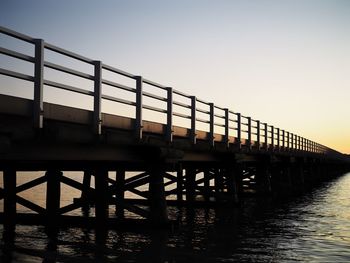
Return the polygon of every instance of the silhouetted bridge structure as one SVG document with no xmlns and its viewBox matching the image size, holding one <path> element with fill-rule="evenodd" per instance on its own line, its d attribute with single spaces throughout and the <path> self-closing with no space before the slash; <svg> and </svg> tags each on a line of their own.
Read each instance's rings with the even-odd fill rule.
<svg viewBox="0 0 350 263">
<path fill-rule="evenodd" d="M 224 203 L 237 203 L 243 194 L 275 194 L 298 191 L 306 189 L 321 180 L 340 173 L 349 168 L 349 158 L 334 150 L 298 135 L 176 90 L 85 57 L 8 29 L 1 27 L 2 36 L 21 45 L 25 43 L 30 49 L 32 54 L 16 51 L 16 44 L 8 48 L 0 47 L 0 52 L 3 57 L 15 59 L 17 63 L 26 63 L 32 66 L 33 75 L 21 72 L 21 66 L 15 66 L 15 70 L 3 67 L 14 65 L 9 62 L 1 66 L 0 71 L 2 92 L 9 90 L 11 81 L 22 80 L 16 87 L 32 82 L 31 98 L 9 95 L 0 95 L 0 169 L 3 173 L 3 187 L 0 191 L 0 198 L 4 200 L 3 220 L 8 225 L 30 219 L 30 215 L 16 213 L 16 203 L 32 210 L 38 220 L 55 225 L 60 223 L 67 213 L 79 208 L 88 209 L 93 204 L 95 208 L 95 220 L 102 226 L 108 218 L 109 205 L 116 205 L 116 221 L 124 219 L 126 210 L 154 223 L 168 222 L 167 205 L 216 205 Z M 43 100 L 45 93 L 49 88 L 65 92 L 65 101 L 76 95 L 76 103 L 87 98 L 92 106 L 90 110 L 58 103 L 50 103 Z M 46 208 L 20 196 L 22 191 L 35 191 L 35 187 L 46 182 Z M 73 199 L 69 205 L 61 206 L 61 183 L 81 191 L 81 197 Z M 21 185 L 16 184 L 19 171 L 45 171 L 44 175 Z M 82 171 L 82 181 L 74 180 L 61 171 Z M 117 113 L 112 114 L 101 110 L 108 102 Z M 71 76 L 75 77 L 76 86 L 64 82 Z M 80 63 L 85 70 L 76 69 L 76 63 Z M 58 81 L 49 79 L 58 75 Z M 91 85 L 80 84 L 82 80 Z M 119 95 L 112 95 L 115 90 Z"/>
</svg>

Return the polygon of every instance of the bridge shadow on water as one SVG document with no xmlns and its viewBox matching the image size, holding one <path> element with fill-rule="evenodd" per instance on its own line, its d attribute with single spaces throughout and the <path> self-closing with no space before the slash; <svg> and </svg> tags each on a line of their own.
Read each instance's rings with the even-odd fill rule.
<svg viewBox="0 0 350 263">
<path fill-rule="evenodd" d="M 181 208 L 169 207 L 169 217 L 177 220 L 178 224 L 174 229 L 145 229 L 136 232 L 108 229 L 71 228 L 49 229 L 42 226 L 29 226 L 17 225 L 15 229 L 2 229 L 3 234 L 1 242 L 1 262 L 234 262 L 291 262 L 329 260 L 335 262 L 340 262 L 350 256 L 349 247 L 350 236 L 340 231 L 335 233 L 337 228 L 346 229 L 350 224 L 339 226 L 343 222 L 338 215 L 334 215 L 329 212 L 343 208 L 350 203 L 334 204 L 336 198 L 344 201 L 350 185 L 350 174 L 319 185 L 310 192 L 304 195 L 282 199 L 267 197 L 245 197 L 241 202 L 239 207 L 223 206 L 212 208 L 195 208 L 185 207 Z M 318 231 L 315 226 L 319 227 Z"/>
</svg>

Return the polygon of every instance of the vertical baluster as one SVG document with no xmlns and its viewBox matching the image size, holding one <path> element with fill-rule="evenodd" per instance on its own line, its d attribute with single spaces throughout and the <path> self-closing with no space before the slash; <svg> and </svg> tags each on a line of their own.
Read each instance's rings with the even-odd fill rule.
<svg viewBox="0 0 350 263">
<path fill-rule="evenodd" d="M 101 133 L 102 118 L 101 117 L 101 105 L 102 85 L 102 62 L 100 61 L 94 61 L 94 102 L 93 123 L 93 128 L 94 132 L 96 135 L 100 135 Z"/>
<path fill-rule="evenodd" d="M 251 117 L 247 117 L 248 125 L 248 148 L 250 151 L 251 147 L 252 136 L 251 121 Z"/>
<path fill-rule="evenodd" d="M 43 83 L 44 77 L 43 79 L 44 69 L 44 40 L 40 39 L 36 39 L 35 42 L 35 52 L 34 75 L 34 91 L 33 114 L 33 120 L 34 128 L 40 129 L 43 128 L 43 116 L 44 112 L 43 105 Z"/>
<path fill-rule="evenodd" d="M 267 151 L 269 147 L 268 144 L 268 127 L 267 123 L 264 123 L 264 128 L 265 136 L 264 134 L 265 146 L 265 150 Z"/>
<path fill-rule="evenodd" d="M 195 96 L 191 96 L 191 142 L 194 144 L 196 144 L 196 101 L 197 101 Z"/>
<path fill-rule="evenodd" d="M 270 126 L 271 128 L 271 141 L 272 151 L 274 151 L 274 126 Z"/>
<path fill-rule="evenodd" d="M 241 132 L 242 134 L 241 127 L 241 114 L 239 113 L 237 113 L 237 131 L 238 149 L 241 149 Z"/>
<path fill-rule="evenodd" d="M 225 108 L 227 109 L 224 109 L 225 115 L 225 143 L 227 148 L 229 148 L 229 109 Z"/>
<path fill-rule="evenodd" d="M 214 105 L 213 103 L 209 103 L 210 111 L 210 122 L 209 127 L 210 125 L 209 129 L 210 135 L 211 146 L 214 147 L 215 142 L 214 133 Z"/>
<path fill-rule="evenodd" d="M 168 87 L 167 90 L 167 130 L 166 135 L 167 141 L 171 143 L 173 140 L 173 89 L 170 87 Z"/>
<path fill-rule="evenodd" d="M 277 146 L 278 150 L 277 148 L 278 152 L 280 149 L 280 128 L 277 128 Z"/>
<path fill-rule="evenodd" d="M 257 149 L 259 152 L 260 148 L 260 121 L 258 120 L 256 121 L 257 127 Z"/>
<path fill-rule="evenodd" d="M 143 120 L 142 115 L 143 101 L 143 81 L 142 76 L 137 76 L 135 77 L 136 83 L 136 117 L 135 121 L 136 137 L 137 139 L 141 140 L 143 136 L 142 137 L 143 129 Z"/>
</svg>

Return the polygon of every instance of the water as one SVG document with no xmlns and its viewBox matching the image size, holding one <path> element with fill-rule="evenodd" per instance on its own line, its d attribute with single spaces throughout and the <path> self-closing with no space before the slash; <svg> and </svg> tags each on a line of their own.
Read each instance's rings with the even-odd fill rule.
<svg viewBox="0 0 350 263">
<path fill-rule="evenodd" d="M 71 228 L 61 229 L 57 238 L 48 238 L 42 226 L 17 226 L 15 239 L 11 247 L 1 239 L 0 262 L 159 262 L 171 262 L 175 263 L 184 262 L 350 262 L 350 173 L 321 185 L 305 195 L 284 200 L 274 200 L 267 198 L 248 198 L 243 200 L 240 208 L 223 207 L 219 209 L 181 209 L 171 208 L 169 212 L 171 217 L 180 220 L 180 227 L 172 231 L 145 231 L 137 233 L 109 230 L 104 240 L 96 240 L 94 229 Z"/>
</svg>

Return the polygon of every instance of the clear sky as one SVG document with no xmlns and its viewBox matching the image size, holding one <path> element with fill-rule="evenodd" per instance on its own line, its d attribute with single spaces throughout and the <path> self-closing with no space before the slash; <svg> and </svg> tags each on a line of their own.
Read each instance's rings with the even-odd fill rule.
<svg viewBox="0 0 350 263">
<path fill-rule="evenodd" d="M 198 0 L 156 1 L 150 0 L 106 1 L 68 0 L 54 1 L 0 0 L 0 25 L 36 37 L 42 38 L 48 42 L 119 68 L 202 98 L 241 113 L 290 131 L 343 152 L 350 152 L 350 0 L 284 0 L 268 1 Z"/>
</svg>

